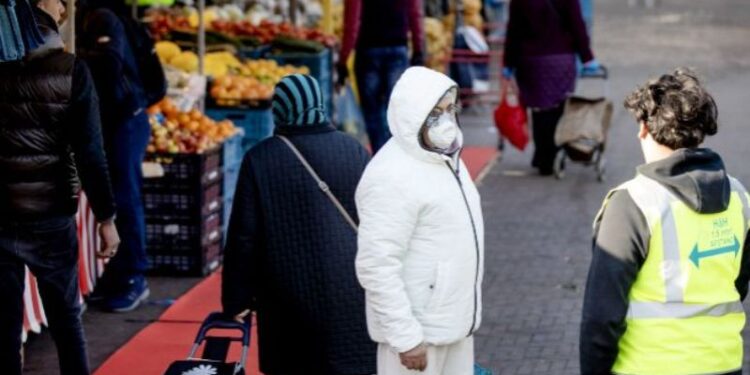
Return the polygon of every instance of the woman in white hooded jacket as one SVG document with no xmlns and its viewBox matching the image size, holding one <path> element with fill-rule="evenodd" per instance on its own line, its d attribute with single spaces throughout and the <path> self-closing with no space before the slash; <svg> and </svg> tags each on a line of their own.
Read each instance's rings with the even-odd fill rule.
<svg viewBox="0 0 750 375">
<path fill-rule="evenodd" d="M 393 137 L 373 159 L 365 171 L 356 193 L 356 200 L 360 222 L 356 267 L 358 278 L 366 292 L 368 328 L 372 339 L 380 344 L 378 351 L 378 375 L 410 374 L 415 369 L 431 375 L 468 375 L 473 373 L 473 334 L 481 323 L 481 285 L 483 269 L 484 235 L 483 221 L 479 194 L 460 156 L 463 139 L 457 120 L 457 84 L 445 75 L 422 67 L 408 69 L 397 83 L 391 95 L 387 117 Z"/>
</svg>

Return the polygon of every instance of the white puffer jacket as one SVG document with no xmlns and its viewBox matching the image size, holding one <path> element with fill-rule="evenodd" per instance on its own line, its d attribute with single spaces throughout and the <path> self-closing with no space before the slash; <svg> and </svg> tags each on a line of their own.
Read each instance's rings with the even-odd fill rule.
<svg viewBox="0 0 750 375">
<path fill-rule="evenodd" d="M 446 92 L 457 84 L 446 76 L 425 68 L 409 68 L 396 84 L 389 103 L 388 119 L 393 137 L 376 155 L 367 168 L 355 194 L 360 222 L 356 268 L 359 281 L 366 291 L 368 330 L 374 341 L 388 344 L 400 352 L 408 351 L 423 342 L 435 345 L 456 343 L 474 332 L 480 326 L 484 243 L 484 227 L 479 194 L 463 162 L 423 149 L 419 144 L 418 133 L 429 114 Z"/>
</svg>

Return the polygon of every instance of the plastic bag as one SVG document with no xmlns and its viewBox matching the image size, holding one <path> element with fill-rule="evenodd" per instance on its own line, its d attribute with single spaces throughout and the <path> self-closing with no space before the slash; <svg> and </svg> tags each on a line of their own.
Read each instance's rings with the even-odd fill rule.
<svg viewBox="0 0 750 375">
<path fill-rule="evenodd" d="M 336 120 L 337 127 L 345 132 L 353 136 L 364 145 L 369 145 L 364 118 L 351 85 L 347 84 L 340 92 L 336 94 L 335 102 Z"/>
<path fill-rule="evenodd" d="M 517 89 L 511 81 L 504 81 L 502 86 L 500 103 L 494 112 L 494 116 L 495 124 L 500 134 L 519 150 L 523 151 L 528 144 L 529 140 L 529 133 L 526 108 L 523 106 L 517 93 Z"/>
</svg>

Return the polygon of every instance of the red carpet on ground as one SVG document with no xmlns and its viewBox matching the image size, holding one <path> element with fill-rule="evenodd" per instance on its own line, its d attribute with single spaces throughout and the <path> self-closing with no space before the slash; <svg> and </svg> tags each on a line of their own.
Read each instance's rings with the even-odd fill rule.
<svg viewBox="0 0 750 375">
<path fill-rule="evenodd" d="M 162 375 L 173 361 L 183 359 L 187 356 L 202 321 L 211 312 L 220 310 L 220 287 L 221 277 L 218 272 L 200 283 L 180 298 L 162 314 L 158 321 L 148 326 L 117 351 L 96 371 L 94 375 Z M 471 175 L 475 180 L 493 162 L 497 155 L 496 148 L 468 148 L 463 151 L 462 157 Z M 256 332 L 253 328 L 253 337 L 246 375 L 260 375 L 258 364 Z M 230 360 L 236 360 L 239 356 L 239 348 L 230 352 Z"/>
</svg>

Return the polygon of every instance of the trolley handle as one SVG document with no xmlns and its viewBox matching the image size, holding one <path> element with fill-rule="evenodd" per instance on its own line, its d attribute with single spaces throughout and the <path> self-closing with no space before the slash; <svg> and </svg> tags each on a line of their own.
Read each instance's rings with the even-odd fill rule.
<svg viewBox="0 0 750 375">
<path fill-rule="evenodd" d="M 242 339 L 236 338 L 229 340 L 233 341 L 242 341 L 242 356 L 240 362 L 239 368 L 245 369 L 247 357 L 249 350 L 251 335 L 251 328 L 250 323 L 246 322 L 241 323 L 226 317 L 222 312 L 213 312 L 205 319 L 200 328 L 190 352 L 188 359 L 194 359 L 201 343 L 206 339 L 208 331 L 215 329 L 219 329 L 238 330 L 242 332 Z"/>
<path fill-rule="evenodd" d="M 608 67 L 602 65 L 595 71 L 590 72 L 583 68 L 580 75 L 580 78 L 585 79 L 602 79 L 607 80 L 609 77 Z"/>
<path fill-rule="evenodd" d="M 250 342 L 250 324 L 246 322 L 241 323 L 226 317 L 223 313 L 217 312 L 212 312 L 205 320 L 202 325 L 194 342 L 196 344 L 202 343 L 205 339 L 208 331 L 215 329 L 237 330 L 242 332 L 242 342 L 244 346 L 249 346 Z"/>
</svg>

